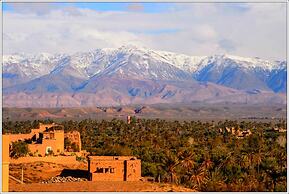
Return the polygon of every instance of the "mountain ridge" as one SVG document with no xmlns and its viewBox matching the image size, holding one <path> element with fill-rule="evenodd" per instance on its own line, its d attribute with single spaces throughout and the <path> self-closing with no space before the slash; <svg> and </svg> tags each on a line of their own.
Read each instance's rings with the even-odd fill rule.
<svg viewBox="0 0 289 194">
<path fill-rule="evenodd" d="M 258 103 L 254 98 L 266 103 L 285 103 L 287 82 L 287 61 L 278 61 L 272 62 L 256 58 L 249 58 L 230 55 L 196 56 L 192 56 L 131 46 L 125 46 L 115 49 L 97 49 L 91 52 L 81 52 L 71 55 L 60 54 L 52 55 L 48 54 L 12 56 L 4 56 L 3 75 L 3 82 L 4 106 L 9 106 L 14 103 L 16 107 L 24 104 L 35 107 L 35 103 L 28 103 L 18 98 L 17 94 L 25 95 L 27 100 L 36 100 L 38 107 L 43 100 L 52 101 L 49 107 L 68 106 L 77 101 L 74 105 L 81 106 L 116 105 L 138 103 L 146 104 L 161 103 L 190 102 L 195 101 L 211 103 L 216 102 L 244 102 L 245 98 L 253 103 Z M 66 99 L 62 104 L 43 97 L 43 95 Z M 159 86 L 166 90 L 156 90 Z M 238 95 L 230 95 L 233 90 Z"/>
</svg>

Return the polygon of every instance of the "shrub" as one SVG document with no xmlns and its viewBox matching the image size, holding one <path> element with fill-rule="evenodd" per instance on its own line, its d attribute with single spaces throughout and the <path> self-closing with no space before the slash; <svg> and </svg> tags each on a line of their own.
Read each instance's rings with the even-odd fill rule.
<svg viewBox="0 0 289 194">
<path fill-rule="evenodd" d="M 79 161 L 84 161 L 85 159 L 86 158 L 79 156 L 81 157 L 77 156 L 76 155 L 76 160 Z"/>
<path fill-rule="evenodd" d="M 79 152 L 79 147 L 75 142 L 71 144 L 71 147 L 74 152 Z"/>
<path fill-rule="evenodd" d="M 10 157 L 14 158 L 18 158 L 21 157 L 26 156 L 29 152 L 28 144 L 22 141 L 17 141 L 19 142 L 13 142 L 12 145 L 10 153 Z"/>
</svg>

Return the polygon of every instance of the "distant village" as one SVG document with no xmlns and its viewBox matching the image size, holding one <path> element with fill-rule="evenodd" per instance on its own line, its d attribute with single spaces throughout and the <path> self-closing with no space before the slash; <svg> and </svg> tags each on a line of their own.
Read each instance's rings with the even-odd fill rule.
<svg viewBox="0 0 289 194">
<path fill-rule="evenodd" d="M 231 128 L 227 127 L 224 129 L 220 128 L 219 131 L 221 133 L 226 132 L 235 136 L 237 137 L 235 138 L 241 139 L 249 136 L 253 134 L 252 133 L 250 129 L 247 129 L 242 131 L 238 129 L 236 129 L 233 127 Z M 273 128 L 269 130 L 267 130 L 267 132 L 271 131 L 272 132 L 278 132 L 283 133 L 287 131 L 286 129 L 280 128 Z"/>
</svg>

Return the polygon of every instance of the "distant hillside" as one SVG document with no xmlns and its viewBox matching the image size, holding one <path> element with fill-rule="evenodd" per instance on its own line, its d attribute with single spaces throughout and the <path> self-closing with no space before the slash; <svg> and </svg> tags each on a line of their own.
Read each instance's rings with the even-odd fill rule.
<svg viewBox="0 0 289 194">
<path fill-rule="evenodd" d="M 194 103 L 190 105 L 186 104 L 174 104 L 170 105 L 166 104 L 150 105 L 136 105 L 116 107 L 75 108 L 3 108 L 3 119 L 20 120 L 35 120 L 52 119 L 56 121 L 67 120 L 99 119 L 98 120 L 106 119 L 107 120 L 115 118 L 126 120 L 128 115 L 138 118 L 153 119 L 157 118 L 169 120 L 223 120 L 227 119 L 238 120 L 249 120 L 262 121 L 282 118 L 286 118 L 286 106 L 281 104 L 277 105 L 266 105 L 262 104 L 258 105 L 248 105 L 226 104 L 206 104 L 208 105 Z"/>
</svg>

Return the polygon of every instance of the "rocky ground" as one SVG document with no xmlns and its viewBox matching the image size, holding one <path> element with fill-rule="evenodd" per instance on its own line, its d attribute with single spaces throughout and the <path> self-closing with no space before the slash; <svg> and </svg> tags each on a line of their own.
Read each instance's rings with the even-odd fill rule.
<svg viewBox="0 0 289 194">
<path fill-rule="evenodd" d="M 88 181 L 86 178 L 82 178 L 69 176 L 65 177 L 58 176 L 56 177 L 51 177 L 51 178 L 47 180 L 42 181 L 40 182 L 44 184 L 57 183 L 73 182 L 77 182 Z"/>
</svg>

